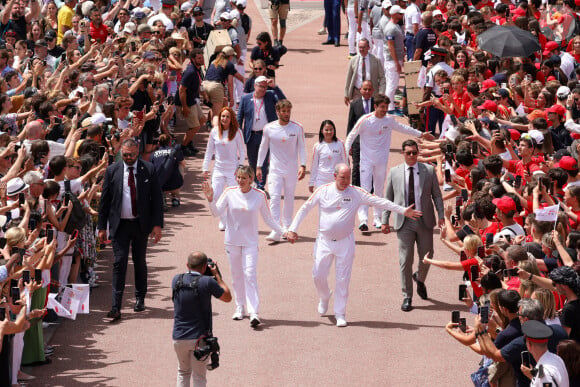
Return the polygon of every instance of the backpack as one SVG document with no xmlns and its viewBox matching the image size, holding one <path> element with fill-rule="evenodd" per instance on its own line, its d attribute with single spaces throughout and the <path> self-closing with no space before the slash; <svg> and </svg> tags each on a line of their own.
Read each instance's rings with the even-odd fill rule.
<svg viewBox="0 0 580 387">
<path fill-rule="evenodd" d="M 86 222 L 86 214 L 82 204 L 76 196 L 71 190 L 71 184 L 69 179 L 64 181 L 65 188 L 65 192 L 64 196 L 73 203 L 73 207 L 68 221 L 65 227 L 64 231 L 69 234 L 72 234 L 76 230 L 81 230 L 85 226 Z"/>
</svg>

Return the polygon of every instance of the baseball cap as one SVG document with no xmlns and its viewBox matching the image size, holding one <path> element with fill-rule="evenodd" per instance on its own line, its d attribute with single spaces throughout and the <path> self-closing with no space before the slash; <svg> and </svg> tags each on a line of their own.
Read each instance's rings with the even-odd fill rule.
<svg viewBox="0 0 580 387">
<path fill-rule="evenodd" d="M 536 144 L 542 144 L 544 140 L 544 135 L 538 130 L 531 130 L 527 132 L 536 142 Z"/>
<path fill-rule="evenodd" d="M 392 4 L 390 0 L 384 0 L 382 3 L 382 7 L 383 9 L 387 9 L 393 6 L 392 5 Z"/>
<path fill-rule="evenodd" d="M 571 92 L 569 88 L 565 86 L 560 86 L 557 90 L 556 94 L 558 98 L 562 99 L 567 98 L 570 94 Z"/>
<path fill-rule="evenodd" d="M 255 83 L 259 83 L 264 82 L 268 80 L 268 78 L 264 76 L 259 76 L 255 79 Z"/>
<path fill-rule="evenodd" d="M 556 104 L 545 110 L 548 113 L 553 113 L 557 114 L 562 117 L 564 117 L 566 114 L 566 110 L 563 106 Z"/>
<path fill-rule="evenodd" d="M 489 79 L 482 81 L 482 86 L 480 92 L 483 92 L 488 89 L 492 87 L 496 87 L 497 85 L 497 84 L 494 80 L 490 79 Z"/>
<path fill-rule="evenodd" d="M 443 13 L 438 9 L 436 9 L 436 10 L 432 12 L 432 17 L 439 16 L 443 16 Z"/>
<path fill-rule="evenodd" d="M 558 43 L 554 41 L 550 41 L 545 44 L 545 49 L 543 52 L 543 56 L 545 57 L 550 55 L 551 51 L 558 49 L 559 47 Z"/>
<path fill-rule="evenodd" d="M 518 130 L 514 129 L 508 129 L 508 130 L 510 134 L 511 139 L 515 141 L 519 140 L 521 136 L 521 134 Z"/>
<path fill-rule="evenodd" d="M 570 156 L 563 156 L 558 163 L 558 166 L 563 169 L 569 171 L 575 171 L 579 169 L 577 160 Z"/>
<path fill-rule="evenodd" d="M 501 198 L 497 198 L 492 201 L 493 203 L 502 213 L 506 214 L 510 212 L 511 211 L 515 211 L 517 210 L 515 201 L 510 197 L 508 196 L 502 196 Z"/>
<path fill-rule="evenodd" d="M 400 6 L 396 5 L 395 5 L 391 7 L 390 12 L 391 16 L 393 14 L 399 13 L 397 14 L 404 14 L 405 12 Z"/>
<path fill-rule="evenodd" d="M 478 109 L 482 110 L 486 110 L 494 112 L 494 113 L 497 112 L 497 105 L 494 101 L 488 100 L 486 100 L 483 104 L 477 107 Z"/>
<path fill-rule="evenodd" d="M 197 6 L 195 8 L 194 6 L 192 13 L 195 14 L 204 14 L 203 9 L 201 7 Z"/>
</svg>

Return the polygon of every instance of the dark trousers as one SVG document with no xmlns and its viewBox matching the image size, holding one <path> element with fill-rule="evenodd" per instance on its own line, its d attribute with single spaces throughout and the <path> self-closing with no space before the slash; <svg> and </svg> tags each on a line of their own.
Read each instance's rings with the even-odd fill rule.
<svg viewBox="0 0 580 387">
<path fill-rule="evenodd" d="M 249 164 L 255 171 L 257 163 L 258 157 L 259 148 L 261 143 L 263 131 L 256 132 L 252 130 L 248 143 L 246 144 L 247 148 L 247 155 Z M 265 184 L 268 173 L 269 161 L 269 151 L 262 166 L 262 181 L 255 180 L 257 187 L 263 191 Z"/>
<path fill-rule="evenodd" d="M 134 267 L 135 287 L 136 298 L 143 300 L 147 292 L 147 274 L 146 255 L 148 234 L 142 232 L 138 220 L 121 220 L 116 234 L 112 240 L 112 246 L 115 258 L 113 267 L 112 290 L 112 309 L 121 310 L 122 304 L 122 299 L 125 286 L 129 250 L 131 247 L 132 258 Z"/>
<path fill-rule="evenodd" d="M 426 113 L 427 115 L 426 119 L 427 123 L 427 130 L 431 132 L 434 136 L 436 132 L 436 127 L 438 123 L 439 126 L 439 131 L 441 132 L 443 123 L 445 116 L 444 112 L 436 108 L 429 106 Z"/>
<path fill-rule="evenodd" d="M 407 61 L 411 61 L 414 55 L 415 47 L 415 39 L 414 35 L 407 33 L 406 33 L 404 42 L 406 49 Z"/>
<path fill-rule="evenodd" d="M 352 153 L 352 182 L 351 180 L 352 185 L 360 187 L 360 142 L 358 138 L 353 142 L 351 147 Z"/>
<path fill-rule="evenodd" d="M 328 40 L 335 42 L 340 42 L 340 8 L 341 2 L 338 0 L 324 0 L 324 5 L 326 26 L 328 34 Z"/>
</svg>

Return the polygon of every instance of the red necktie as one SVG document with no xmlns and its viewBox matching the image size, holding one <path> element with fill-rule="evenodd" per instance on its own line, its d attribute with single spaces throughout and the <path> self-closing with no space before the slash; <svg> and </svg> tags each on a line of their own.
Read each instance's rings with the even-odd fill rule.
<svg viewBox="0 0 580 387">
<path fill-rule="evenodd" d="M 129 172 L 128 183 L 130 190 L 131 201 L 132 213 L 134 217 L 137 217 L 137 206 L 136 189 L 134 171 L 133 173 L 134 167 L 129 167 Z"/>
<path fill-rule="evenodd" d="M 365 57 L 362 57 L 362 80 L 365 81 L 366 79 L 366 61 Z"/>
</svg>

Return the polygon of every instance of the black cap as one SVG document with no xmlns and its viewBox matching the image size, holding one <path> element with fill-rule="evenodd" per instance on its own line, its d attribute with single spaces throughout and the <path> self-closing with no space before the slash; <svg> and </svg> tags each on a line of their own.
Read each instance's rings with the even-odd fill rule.
<svg viewBox="0 0 580 387">
<path fill-rule="evenodd" d="M 195 8 L 194 6 L 192 13 L 194 14 L 198 13 L 199 15 L 199 13 L 204 14 L 203 9 L 201 7 L 197 6 Z"/>
<path fill-rule="evenodd" d="M 40 39 L 35 42 L 35 47 L 40 46 L 47 47 L 47 43 L 44 39 Z"/>
<path fill-rule="evenodd" d="M 162 0 L 162 5 L 165 7 L 172 7 L 176 5 L 177 4 L 176 0 Z"/>
<path fill-rule="evenodd" d="M 446 49 L 439 47 L 432 47 L 431 50 L 432 58 L 434 55 L 443 56 L 443 57 L 445 56 L 449 53 L 448 52 Z"/>
<path fill-rule="evenodd" d="M 57 36 L 56 32 L 54 30 L 50 30 L 45 33 L 45 39 L 55 39 Z"/>
<path fill-rule="evenodd" d="M 547 342 L 548 338 L 553 335 L 553 330 L 543 322 L 536 320 L 527 320 L 522 326 L 522 332 L 530 341 L 540 343 Z"/>
</svg>

